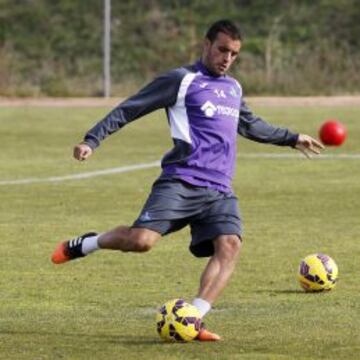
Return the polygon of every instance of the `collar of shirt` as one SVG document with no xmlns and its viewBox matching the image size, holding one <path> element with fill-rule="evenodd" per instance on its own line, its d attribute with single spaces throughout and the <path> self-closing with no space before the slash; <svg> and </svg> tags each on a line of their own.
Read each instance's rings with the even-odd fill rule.
<svg viewBox="0 0 360 360">
<path fill-rule="evenodd" d="M 195 64 L 196 69 L 202 73 L 202 74 L 213 77 L 217 78 L 221 77 L 225 77 L 227 75 L 217 75 L 213 74 L 202 62 L 200 58 Z"/>
</svg>

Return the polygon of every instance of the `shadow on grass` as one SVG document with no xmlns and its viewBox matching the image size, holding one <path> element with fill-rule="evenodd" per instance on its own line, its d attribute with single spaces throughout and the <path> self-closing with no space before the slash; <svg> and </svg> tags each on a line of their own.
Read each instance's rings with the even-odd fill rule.
<svg viewBox="0 0 360 360">
<path fill-rule="evenodd" d="M 187 344 L 189 343 L 184 342 L 167 342 L 163 341 L 155 336 L 145 338 L 143 337 L 140 338 L 136 336 L 124 335 L 99 334 L 77 333 L 71 333 L 53 332 L 34 330 L 22 330 L 17 331 L 13 330 L 0 330 L 0 335 L 30 336 L 32 337 L 36 336 L 45 337 L 53 337 L 57 339 L 60 337 L 67 342 L 72 343 L 74 338 L 78 339 L 77 340 L 77 347 L 81 343 L 81 339 L 88 342 L 89 338 L 92 339 L 92 342 L 114 344 L 121 344 L 129 346 L 137 346 L 141 345 L 146 346 L 160 346 L 158 345 L 167 346 L 177 346 Z M 190 342 L 193 344 L 199 342 Z"/>
<path fill-rule="evenodd" d="M 258 293 L 266 294 L 274 296 L 274 295 L 287 294 L 307 295 L 312 294 L 322 294 L 327 292 L 320 292 L 322 291 L 316 292 L 306 291 L 299 289 L 293 290 L 295 289 L 284 289 L 280 290 L 268 289 L 263 289 L 259 290 L 256 290 L 253 292 Z"/>
</svg>

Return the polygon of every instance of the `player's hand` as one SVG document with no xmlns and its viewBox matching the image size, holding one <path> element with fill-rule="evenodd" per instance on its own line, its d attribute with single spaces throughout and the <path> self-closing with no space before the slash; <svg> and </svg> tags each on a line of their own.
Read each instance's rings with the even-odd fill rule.
<svg viewBox="0 0 360 360">
<path fill-rule="evenodd" d="M 73 150 L 73 154 L 74 158 L 80 161 L 84 161 L 85 160 L 92 155 L 93 151 L 91 147 L 88 145 L 84 143 L 79 143 L 81 144 L 76 145 Z"/>
<path fill-rule="evenodd" d="M 320 142 L 310 136 L 303 134 L 299 134 L 298 140 L 295 146 L 295 148 L 302 152 L 307 158 L 311 158 L 311 155 L 315 154 L 317 155 L 321 153 L 321 150 L 325 149 L 324 145 Z"/>
</svg>

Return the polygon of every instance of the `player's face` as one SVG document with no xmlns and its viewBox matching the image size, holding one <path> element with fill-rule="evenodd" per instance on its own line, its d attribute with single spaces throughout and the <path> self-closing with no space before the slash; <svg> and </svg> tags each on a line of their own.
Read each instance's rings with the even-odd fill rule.
<svg viewBox="0 0 360 360">
<path fill-rule="evenodd" d="M 224 75 L 229 69 L 237 57 L 239 53 L 241 46 L 240 40 L 234 40 L 228 35 L 222 32 L 218 32 L 216 39 L 211 43 L 209 39 L 205 39 L 204 47 L 202 57 L 202 61 L 207 68 L 215 75 Z"/>
</svg>

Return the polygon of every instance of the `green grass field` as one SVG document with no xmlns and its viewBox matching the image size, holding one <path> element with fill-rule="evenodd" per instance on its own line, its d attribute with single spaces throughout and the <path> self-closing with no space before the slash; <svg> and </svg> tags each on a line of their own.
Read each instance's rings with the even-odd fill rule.
<svg viewBox="0 0 360 360">
<path fill-rule="evenodd" d="M 127 127 L 104 142 L 89 161 L 81 164 L 72 159 L 72 146 L 81 139 L 84 132 L 109 110 L 104 108 L 0 108 L 0 133 L 1 141 L 0 164 L 0 254 L 0 359 L 167 359 L 360 359 L 360 285 L 359 281 L 360 249 L 360 159 L 326 158 L 309 161 L 304 158 L 272 158 L 239 156 L 234 188 L 239 198 L 245 227 L 245 242 L 241 258 L 231 283 L 206 319 L 207 326 L 222 335 L 224 340 L 218 343 L 165 344 L 160 341 L 155 329 L 155 310 L 167 300 L 181 296 L 190 301 L 197 291 L 198 278 L 206 260 L 193 258 L 188 251 L 189 233 L 187 229 L 165 238 L 148 254 L 127 254 L 102 251 L 79 261 L 56 267 L 50 261 L 50 255 L 58 242 L 89 230 L 104 231 L 118 224 L 130 224 L 137 215 L 160 169 L 153 168 L 80 180 L 5 185 L 1 182 L 33 178 L 43 179 L 155 161 L 172 146 L 166 121 L 162 113 L 156 113 Z M 350 133 L 343 147 L 326 149 L 325 154 L 360 154 L 360 112 L 358 108 L 305 107 L 253 109 L 271 122 L 314 135 L 324 119 L 337 118 L 343 121 Z M 297 266 L 303 257 L 314 252 L 324 252 L 333 257 L 339 265 L 340 280 L 334 291 L 321 294 L 306 294 L 301 291 L 296 279 Z M 290 149 L 255 143 L 239 138 L 238 154 L 296 153 Z"/>
</svg>

